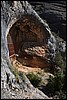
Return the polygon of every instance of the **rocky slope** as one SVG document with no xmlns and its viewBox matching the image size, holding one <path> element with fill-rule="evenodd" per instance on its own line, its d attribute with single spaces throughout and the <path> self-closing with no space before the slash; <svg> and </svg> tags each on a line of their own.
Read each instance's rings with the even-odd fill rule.
<svg viewBox="0 0 67 100">
<path fill-rule="evenodd" d="M 52 31 L 56 32 L 59 36 L 65 40 L 66 40 L 66 1 L 46 1 L 44 2 L 30 2 L 30 3 L 38 14 L 39 14 L 41 18 L 45 19 L 47 22 L 48 24 L 49 22 L 49 25 Z"/>
</svg>

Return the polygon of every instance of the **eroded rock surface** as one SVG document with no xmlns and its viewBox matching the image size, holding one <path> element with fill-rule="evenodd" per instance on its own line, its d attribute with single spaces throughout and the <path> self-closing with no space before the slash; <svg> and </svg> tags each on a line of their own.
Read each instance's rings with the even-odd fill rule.
<svg viewBox="0 0 67 100">
<path fill-rule="evenodd" d="M 33 86 L 25 75 L 24 73 L 23 77 L 20 77 L 20 75 L 18 75 L 18 79 L 16 79 L 16 75 L 11 71 L 12 66 L 10 59 L 12 55 L 13 56 L 14 58 L 12 60 L 18 59 L 19 60 L 21 59 L 22 62 L 30 67 L 30 66 L 35 67 L 33 66 L 38 67 L 38 66 L 43 68 L 49 66 L 49 64 L 48 59 L 49 61 L 52 56 L 52 60 L 55 56 L 56 44 L 57 43 L 55 37 L 53 36 L 47 23 L 43 21 L 40 17 L 32 8 L 30 4 L 26 1 L 10 1 L 12 2 L 6 1 L 1 1 L 1 21 L 1 98 L 3 99 L 7 98 L 8 99 L 43 99 L 49 99 L 49 97 L 44 94 L 44 93 Z M 11 46 L 10 44 L 8 43 L 11 43 Z M 14 57 L 13 55 L 11 54 L 14 54 Z M 8 46 L 10 45 L 10 47 Z"/>
<path fill-rule="evenodd" d="M 49 24 L 50 27 L 52 31 L 56 32 L 59 36 L 65 40 L 66 40 L 66 1 L 53 1 L 39 2 L 33 2 L 31 1 L 30 3 L 33 7 L 35 10 L 40 16 L 41 17 L 46 20 Z"/>
<path fill-rule="evenodd" d="M 26 77 L 25 75 L 25 81 L 21 80 L 21 77 L 18 78 L 18 82 L 16 79 L 16 76 L 12 73 L 10 68 L 12 67 L 9 56 L 9 51 L 7 43 L 7 36 L 9 32 L 9 31 L 15 22 L 16 22 L 26 14 L 26 13 L 34 15 L 38 20 L 39 21 L 44 24 L 46 31 L 47 31 L 48 28 L 48 30 L 49 32 L 49 28 L 47 24 L 42 21 L 44 20 L 41 20 L 41 19 L 28 3 L 27 0 L 25 3 L 24 0 L 21 4 L 20 1 L 8 2 L 10 1 L 1 1 L 1 13 L 2 11 L 1 16 L 1 99 L 21 99 L 19 98 L 24 99 L 28 98 L 33 99 L 47 99 L 45 98 L 49 99 L 49 97 L 47 96 L 41 91 L 36 88 L 34 88 L 30 82 Z M 46 27 L 48 27 L 47 30 Z"/>
<path fill-rule="evenodd" d="M 24 15 L 23 18 L 22 18 L 15 23 L 11 28 L 8 35 L 7 34 L 7 39 L 9 50 L 9 54 L 10 56 L 14 54 L 19 55 L 15 57 L 17 58 L 16 59 L 20 61 L 21 63 L 25 63 L 25 65 L 33 67 L 39 67 L 43 68 L 45 67 L 49 67 L 49 64 L 47 56 L 48 56 L 47 53 L 47 52 L 51 52 L 48 54 L 53 57 L 51 58 L 54 58 L 55 54 L 56 45 L 56 41 L 54 37 L 51 33 L 52 32 L 48 32 L 49 30 L 48 28 L 43 26 L 43 23 L 40 23 L 36 17 L 31 15 L 31 16 L 27 14 L 28 15 Z"/>
</svg>

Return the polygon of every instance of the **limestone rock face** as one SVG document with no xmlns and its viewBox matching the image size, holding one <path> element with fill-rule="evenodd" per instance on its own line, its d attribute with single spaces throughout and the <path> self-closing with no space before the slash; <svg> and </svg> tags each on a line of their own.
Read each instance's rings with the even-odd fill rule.
<svg viewBox="0 0 67 100">
<path fill-rule="evenodd" d="M 20 62 L 25 63 L 26 63 L 25 65 L 34 67 L 35 66 L 44 68 L 45 67 L 49 67 L 48 57 L 50 59 L 51 56 L 53 60 L 53 57 L 54 59 L 56 46 L 56 41 L 54 37 L 51 33 L 50 29 L 47 23 L 44 22 L 35 11 L 31 8 L 33 10 L 29 11 L 28 10 L 30 10 L 30 6 L 28 3 L 29 7 L 24 9 L 28 9 L 24 11 L 26 11 L 27 12 L 22 11 L 20 7 L 19 9 L 20 9 L 18 13 L 18 16 L 17 14 L 18 8 L 15 9 L 14 7 L 14 9 L 16 13 L 16 16 L 15 14 L 14 16 L 15 13 L 12 11 L 12 13 L 14 13 L 13 15 L 11 15 L 16 19 L 13 21 L 13 24 L 11 22 L 12 27 L 9 30 L 9 31 L 6 36 L 7 36 L 7 41 L 9 50 L 9 54 L 10 56 L 14 54 L 16 55 L 17 53 L 18 57 L 15 58 L 18 59 Z M 49 52 L 49 57 L 46 56 L 48 56 L 47 52 Z M 32 58 L 28 57 L 31 55 Z M 21 10 L 21 15 L 19 14 L 20 12 Z M 14 22 L 15 21 L 17 22 L 14 23 Z M 27 60 L 25 59 L 26 57 L 27 59 Z M 35 57 L 36 59 L 36 60 L 34 59 Z M 43 53 L 44 51 L 44 55 Z M 21 3 L 22 5 L 22 2 Z M 31 62 L 33 63 L 30 63 Z"/>
<path fill-rule="evenodd" d="M 40 42 L 40 45 L 41 45 L 41 42 L 43 42 L 44 43 L 43 41 L 43 35 L 45 36 L 45 39 L 46 39 L 46 35 L 49 34 L 49 37 L 51 37 L 51 34 L 49 27 L 46 23 L 44 23 L 44 21 L 39 17 L 39 15 L 33 10 L 30 4 L 26 1 L 24 2 L 23 0 L 21 3 L 20 1 L 12 1 L 10 2 L 10 1 L 1 1 L 1 98 L 4 99 L 6 98 L 6 99 L 26 99 L 26 98 L 29 98 L 29 99 L 49 99 L 50 98 L 40 91 L 41 91 L 33 87 L 32 84 L 29 81 L 26 76 L 24 76 L 25 77 L 25 81 L 21 80 L 21 77 L 19 75 L 18 82 L 17 82 L 15 75 L 11 72 L 11 67 L 13 66 L 11 65 L 10 58 L 9 56 L 15 53 L 17 53 L 18 52 L 19 47 L 16 47 L 17 45 L 20 46 L 21 38 L 19 38 L 20 39 L 19 42 L 18 42 L 19 44 L 16 45 L 14 43 L 17 42 L 16 40 L 19 39 L 16 37 L 16 39 L 15 39 L 15 35 L 19 35 L 17 34 L 18 33 L 18 31 L 17 32 L 12 30 L 12 28 L 15 30 L 14 25 L 17 25 L 20 30 L 20 31 L 24 31 L 22 32 L 23 34 L 22 34 L 22 38 L 24 35 L 23 35 L 24 33 L 23 32 L 25 32 L 25 35 L 27 35 L 27 36 L 24 37 L 24 38 L 23 38 L 24 40 L 22 42 L 24 42 L 25 41 L 25 39 L 31 41 L 30 35 L 29 38 L 27 38 L 29 36 L 26 33 L 33 35 L 33 37 L 32 40 L 36 40 L 35 36 L 37 36 L 37 41 L 38 41 L 37 43 Z M 30 28 L 28 28 L 29 27 L 29 23 L 28 26 L 25 25 L 25 27 L 23 26 L 24 24 L 20 26 L 20 25 L 19 26 L 17 24 L 19 23 L 18 21 L 22 21 L 20 20 L 21 19 L 23 18 L 24 15 L 33 15 L 34 16 L 34 18 L 39 19 L 37 21 L 40 22 L 43 26 L 46 32 L 45 32 L 46 34 L 44 34 L 44 32 L 42 33 L 42 31 L 41 32 L 38 30 L 39 28 L 35 30 L 34 30 L 32 28 L 33 25 Z M 13 44 L 12 49 L 14 51 L 10 52 L 10 50 L 8 49 L 9 48 L 9 43 L 12 43 Z M 9 34 L 14 35 L 12 39 L 11 36 Z M 32 30 L 33 31 L 32 34 L 31 33 L 30 31 Z M 30 32 L 30 33 L 28 33 L 28 29 L 30 30 L 29 32 Z M 48 39 L 44 41 L 47 41 L 48 44 Z M 13 32 L 13 34 L 11 34 L 11 31 Z M 25 30 L 26 27 L 27 31 Z M 25 18 L 25 20 L 28 20 Z M 21 51 L 22 51 L 22 48 L 21 48 Z M 36 34 L 34 35 L 34 33 Z M 38 35 L 37 33 L 39 33 Z M 21 35 L 19 37 L 21 37 Z M 8 37 L 10 37 L 10 39 Z M 46 42 L 45 43 L 46 44 Z M 13 46 L 15 46 L 13 47 Z M 24 46 L 24 47 L 26 47 Z M 19 84 L 18 83 L 19 82 Z M 24 22 L 23 22 L 24 23 Z M 35 26 L 35 25 L 34 25 Z M 37 26 L 37 25 L 36 25 Z M 21 27 L 22 26 L 22 27 Z M 38 26 L 39 27 L 39 26 Z M 16 28 L 17 29 L 17 28 Z M 31 28 L 31 29 L 30 28 Z M 10 31 L 11 30 L 11 31 Z M 37 31 L 37 32 L 36 32 Z M 21 33 L 21 32 L 20 32 Z M 43 35 L 42 34 L 43 34 Z M 8 35 L 9 35 L 9 36 Z M 8 39 L 7 38 L 8 38 Z M 33 39 L 34 38 L 34 39 Z M 15 39 L 15 40 L 14 39 Z M 13 41 L 14 40 L 14 41 Z M 12 42 L 11 41 L 12 41 Z M 16 49 L 16 50 L 15 50 Z M 23 79 L 23 78 L 22 78 Z M 32 93 L 32 94 L 31 94 Z"/>
<path fill-rule="evenodd" d="M 39 2 L 33 2 L 31 1 L 30 3 L 33 7 L 35 10 L 40 16 L 41 17 L 44 19 L 46 19 L 49 24 L 50 27 L 52 31 L 56 32 L 56 34 L 57 32 L 59 36 L 65 40 L 66 40 L 66 1 L 53 1 Z"/>
<path fill-rule="evenodd" d="M 12 56 L 10 55 L 16 54 L 19 56 L 17 57 L 16 58 L 16 59 L 23 63 L 23 62 L 26 63 L 27 66 L 38 67 L 43 67 L 41 68 L 48 67 L 47 51 L 48 47 L 47 49 L 48 39 L 49 37 L 50 39 L 50 35 L 47 31 L 42 24 L 43 23 L 39 23 L 37 19 L 35 19 L 37 18 L 31 15 L 24 15 L 26 16 L 22 16 L 24 17 L 22 18 L 15 23 L 10 30 L 8 36 L 7 34 L 7 39 L 9 51 L 10 58 Z M 42 60 L 43 58 L 43 62 Z M 34 59 L 35 58 L 37 59 Z"/>
<path fill-rule="evenodd" d="M 30 4 L 26 1 L 1 1 L 1 98 L 3 99 L 7 98 L 5 99 L 49 99 L 49 97 L 44 94 L 44 93 L 33 86 L 25 75 L 24 76 L 25 81 L 24 82 L 23 77 L 18 76 L 18 81 L 16 80 L 16 76 L 11 72 L 12 64 L 11 66 L 11 61 L 10 61 L 12 57 L 15 57 L 11 60 L 16 59 L 22 62 L 20 63 L 24 63 L 28 66 L 34 67 L 39 67 L 44 68 L 49 66 L 49 61 L 51 57 L 52 59 L 55 57 L 56 43 L 57 43 L 55 38 L 52 34 L 50 29 L 47 23 L 43 21 L 40 17 L 33 9 Z"/>
</svg>

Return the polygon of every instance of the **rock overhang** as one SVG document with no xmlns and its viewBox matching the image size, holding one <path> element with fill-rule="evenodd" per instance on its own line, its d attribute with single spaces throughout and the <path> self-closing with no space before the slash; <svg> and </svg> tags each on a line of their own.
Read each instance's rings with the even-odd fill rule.
<svg viewBox="0 0 67 100">
<path fill-rule="evenodd" d="M 45 50 L 44 48 L 44 52 L 47 52 L 44 54 L 48 55 L 47 54 L 51 56 L 53 57 L 54 53 L 55 55 L 55 39 L 53 35 L 52 35 L 49 27 L 47 23 L 42 20 L 37 13 L 33 10 L 31 6 L 29 6 L 29 5 L 26 1 L 27 5 L 26 7 L 25 5 L 25 9 L 27 9 L 27 10 L 25 13 L 24 10 L 20 10 L 23 8 L 21 7 L 19 7 L 19 10 L 17 6 L 11 9 L 14 9 L 15 13 L 15 17 L 14 14 L 10 16 L 12 16 L 12 19 L 10 23 L 8 22 L 9 23 L 7 29 L 7 33 L 6 31 L 7 35 L 6 33 L 7 38 L 10 37 L 11 37 L 12 40 L 13 50 L 14 48 L 13 52 L 15 55 L 13 56 L 16 56 L 19 52 L 21 55 L 20 51 L 24 51 L 26 51 L 22 49 L 25 49 L 25 45 L 27 49 L 28 48 L 33 47 L 38 46 L 36 47 L 40 46 L 44 46 Z M 14 35 L 16 35 L 20 37 L 19 42 L 18 41 L 14 41 L 18 39 L 19 38 L 15 38 L 16 36 Z M 52 43 L 52 51 L 54 51 L 54 52 L 50 52 L 51 45 Z M 12 13 L 14 12 L 9 10 L 10 15 Z M 9 16 L 9 22 L 11 18 Z M 47 58 L 47 62 L 49 58 L 45 56 Z M 15 32 L 18 30 L 20 30 L 18 32 Z M 9 51 L 9 56 L 10 54 L 10 49 Z M 20 33 L 20 34 L 16 34 L 19 33 L 19 32 L 20 31 Z M 20 47 L 20 50 L 19 49 Z M 49 54 L 48 53 L 49 51 Z"/>
<path fill-rule="evenodd" d="M 48 32 L 47 31 L 43 25 L 33 16 L 29 15 L 26 15 L 24 16 L 18 20 L 18 21 L 14 23 L 12 27 L 11 27 L 7 36 L 7 37 L 9 52 L 10 57 L 14 54 L 15 54 L 14 56 L 17 54 L 20 56 L 24 55 L 23 54 L 24 51 L 27 55 L 37 56 L 42 58 L 46 58 L 45 54 L 46 55 L 47 55 L 46 50 L 47 50 L 47 46 L 49 35 L 47 35 Z"/>
</svg>

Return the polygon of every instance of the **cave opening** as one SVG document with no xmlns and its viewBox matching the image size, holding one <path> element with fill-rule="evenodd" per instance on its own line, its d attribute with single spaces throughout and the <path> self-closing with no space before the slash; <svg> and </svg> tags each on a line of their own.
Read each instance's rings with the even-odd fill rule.
<svg viewBox="0 0 67 100">
<path fill-rule="evenodd" d="M 42 25 L 42 24 L 39 23 L 37 19 L 33 16 L 27 15 L 24 16 L 19 20 L 11 27 L 7 36 L 8 47 L 9 51 L 10 60 L 13 61 L 13 60 L 17 60 L 24 65 L 30 67 L 41 67 L 41 68 L 45 66 L 48 66 L 47 61 L 45 58 L 47 57 L 45 57 L 46 53 L 46 47 L 47 37 L 45 33 L 46 31 Z M 44 55 L 44 59 L 42 59 L 43 57 Z"/>
</svg>

